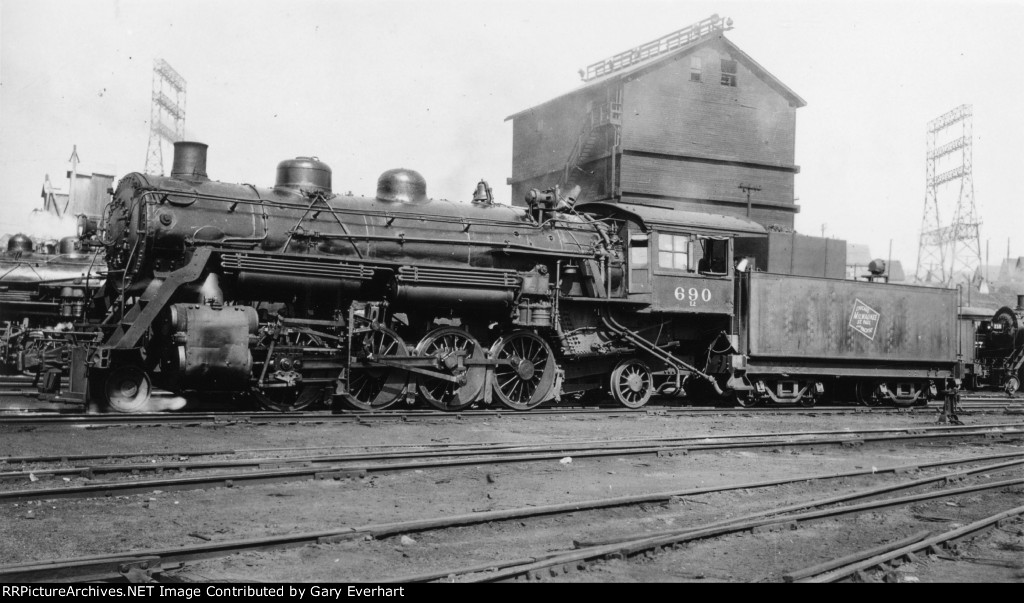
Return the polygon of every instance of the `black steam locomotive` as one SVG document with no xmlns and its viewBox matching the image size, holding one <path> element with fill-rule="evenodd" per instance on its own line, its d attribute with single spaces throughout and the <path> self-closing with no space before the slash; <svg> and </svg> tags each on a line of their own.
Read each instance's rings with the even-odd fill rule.
<svg viewBox="0 0 1024 603">
<path fill-rule="evenodd" d="M 958 374 L 955 291 L 752 272 L 756 257 L 733 257 L 736 238 L 766 236 L 763 227 L 745 219 L 626 204 L 592 203 L 575 205 L 571 193 L 531 191 L 526 209 L 493 204 L 489 188 L 482 181 L 469 204 L 429 199 L 424 179 L 412 169 L 389 170 L 380 177 L 374 199 L 333 193 L 329 168 L 314 157 L 281 161 L 274 188 L 214 182 L 206 175 L 206 144 L 177 142 L 170 177 L 132 173 L 122 179 L 109 206 L 102 234 L 106 257 L 108 314 L 99 326 L 101 343 L 77 346 L 71 353 L 69 394 L 115 412 L 147 411 L 154 385 L 188 396 L 249 397 L 272 409 L 300 409 L 326 401 L 359 409 L 380 409 L 417 398 L 445 411 L 496 402 L 520 411 L 566 396 L 602 391 L 626 407 L 640 407 L 654 395 L 714 393 L 747 405 L 765 402 L 812 404 L 823 397 L 849 395 L 865 403 L 914 404 L 939 394 Z"/>
<path fill-rule="evenodd" d="M 964 334 L 961 338 L 969 344 L 973 341 L 973 353 L 968 344 L 965 356 L 965 380 L 968 387 L 1000 389 L 1011 395 L 1019 391 L 1024 380 L 1024 295 L 1018 295 L 1016 307 L 1003 306 L 993 314 L 972 314 L 961 310 L 961 316 Z"/>
<path fill-rule="evenodd" d="M 96 333 L 86 324 L 103 316 L 102 292 L 104 287 L 106 268 L 102 254 L 89 246 L 89 237 L 66 237 L 56 241 L 42 241 L 38 245 L 24 234 L 16 234 L 8 240 L 6 251 L 0 255 L 0 373 L 20 373 L 39 375 L 50 372 L 55 380 L 64 370 L 68 346 L 95 339 Z"/>
</svg>

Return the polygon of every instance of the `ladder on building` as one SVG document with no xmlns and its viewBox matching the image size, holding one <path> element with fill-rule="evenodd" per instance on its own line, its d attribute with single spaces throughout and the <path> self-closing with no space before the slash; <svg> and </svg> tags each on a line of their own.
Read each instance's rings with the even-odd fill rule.
<svg viewBox="0 0 1024 603">
<path fill-rule="evenodd" d="M 563 171 L 560 184 L 561 188 L 567 188 L 573 180 L 577 171 L 582 171 L 581 166 L 590 161 L 604 148 L 610 148 L 613 158 L 619 146 L 622 109 L 621 94 L 621 88 L 616 91 L 614 100 L 609 101 L 592 108 L 585 116 L 582 124 Z M 612 129 L 612 140 L 609 146 L 605 133 L 609 125 Z M 610 169 L 609 177 L 614 178 L 614 169 Z M 585 189 L 584 183 L 576 183 Z"/>
</svg>

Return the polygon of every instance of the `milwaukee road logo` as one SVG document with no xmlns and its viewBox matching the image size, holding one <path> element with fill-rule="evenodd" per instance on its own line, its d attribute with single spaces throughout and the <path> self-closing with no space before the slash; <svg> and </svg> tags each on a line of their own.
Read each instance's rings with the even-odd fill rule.
<svg viewBox="0 0 1024 603">
<path fill-rule="evenodd" d="M 874 339 L 877 329 L 880 316 L 880 313 L 876 311 L 860 300 L 856 299 L 850 319 L 849 326 L 856 331 L 871 340 Z"/>
</svg>

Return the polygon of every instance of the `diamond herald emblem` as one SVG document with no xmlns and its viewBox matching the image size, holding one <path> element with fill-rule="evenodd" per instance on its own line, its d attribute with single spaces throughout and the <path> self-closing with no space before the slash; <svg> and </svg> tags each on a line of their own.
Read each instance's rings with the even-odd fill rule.
<svg viewBox="0 0 1024 603">
<path fill-rule="evenodd" d="M 871 340 L 874 339 L 877 329 L 880 316 L 880 313 L 876 311 L 860 300 L 856 299 L 850 319 L 849 326 L 856 331 Z"/>
</svg>

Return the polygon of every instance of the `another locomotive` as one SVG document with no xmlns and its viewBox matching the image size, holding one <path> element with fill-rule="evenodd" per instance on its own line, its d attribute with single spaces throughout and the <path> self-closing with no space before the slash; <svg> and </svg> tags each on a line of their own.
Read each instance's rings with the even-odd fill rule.
<svg viewBox="0 0 1024 603">
<path fill-rule="evenodd" d="M 106 267 L 101 254 L 83 244 L 87 239 L 67 236 L 59 241 L 42 242 L 39 250 L 29 237 L 19 234 L 9 238 L 6 251 L 0 255 L 0 371 L 40 374 L 47 369 L 55 369 L 58 376 L 62 369 L 67 344 L 92 339 L 96 333 L 82 329 L 85 322 L 103 314 L 102 300 L 95 297 L 104 289 Z"/>
<path fill-rule="evenodd" d="M 969 343 L 973 343 L 973 354 L 967 354 L 967 376 L 970 386 L 976 388 L 984 387 L 1001 389 L 1011 395 L 1017 392 L 1024 381 L 1024 295 L 1018 295 L 1016 307 L 1005 306 L 996 311 L 994 315 L 968 316 L 960 314 L 967 333 L 962 338 Z"/>
<path fill-rule="evenodd" d="M 739 218 L 610 203 L 573 204 L 572 194 L 532 191 L 527 210 L 494 204 L 484 182 L 470 204 L 428 199 L 424 178 L 410 169 L 389 170 L 380 177 L 374 199 L 333 193 L 330 169 L 315 157 L 281 161 L 273 189 L 211 181 L 206 174 L 206 144 L 178 142 L 170 177 L 133 173 L 122 178 L 109 206 L 104 230 L 110 307 L 101 344 L 80 347 L 73 355 L 70 391 L 116 412 L 146 411 L 153 384 L 191 397 L 211 393 L 253 397 L 269 408 L 300 409 L 327 400 L 359 409 L 379 409 L 416 398 L 448 411 L 496 401 L 522 411 L 566 395 L 602 390 L 627 407 L 641 407 L 655 394 L 726 393 L 744 405 L 765 401 L 813 403 L 830 390 L 849 385 L 864 402 L 916 403 L 936 394 L 956 375 L 955 291 L 750 273 L 732 252 L 735 238 L 766 235 L 761 225 Z"/>
</svg>

